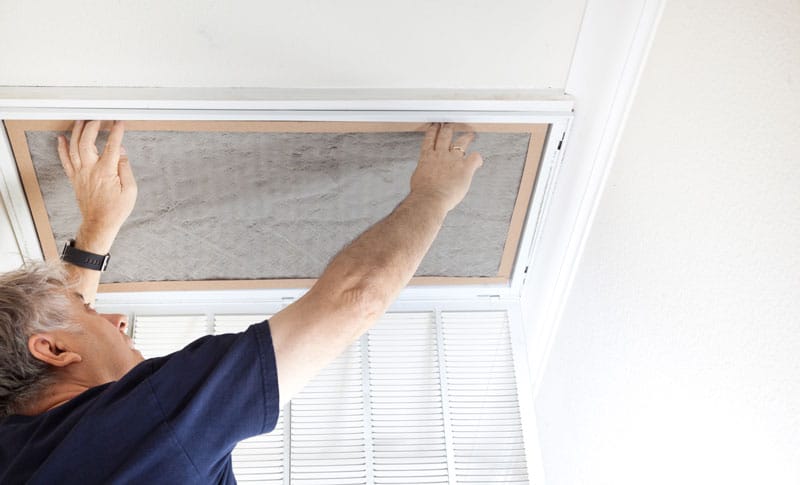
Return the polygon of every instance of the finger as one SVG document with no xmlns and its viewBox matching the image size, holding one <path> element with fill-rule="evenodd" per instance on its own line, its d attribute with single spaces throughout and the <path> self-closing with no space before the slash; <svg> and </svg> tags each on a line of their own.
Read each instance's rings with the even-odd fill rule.
<svg viewBox="0 0 800 485">
<path fill-rule="evenodd" d="M 121 146 L 124 133 L 124 121 L 115 121 L 110 131 L 109 137 L 101 157 L 105 164 L 114 169 L 115 169 L 120 159 Z"/>
<path fill-rule="evenodd" d="M 462 147 L 465 154 L 470 144 L 475 138 L 475 132 L 469 132 L 458 137 L 453 144 L 454 147 Z"/>
<path fill-rule="evenodd" d="M 445 122 L 440 129 L 436 143 L 436 150 L 444 150 L 446 151 L 450 149 L 453 133 L 453 129 L 451 124 Z"/>
<path fill-rule="evenodd" d="M 439 123 L 431 123 L 425 133 L 422 145 L 422 152 L 433 151 L 435 146 L 435 142 L 438 131 Z"/>
<path fill-rule="evenodd" d="M 118 175 L 120 179 L 120 183 L 123 189 L 124 190 L 131 189 L 136 189 L 136 183 L 129 160 L 127 155 L 121 155 L 119 159 L 117 170 Z"/>
<path fill-rule="evenodd" d="M 62 135 L 59 135 L 57 139 L 58 152 L 61 163 L 67 176 L 71 180 L 74 175 L 74 171 L 68 150 L 66 140 Z"/>
<path fill-rule="evenodd" d="M 79 142 L 84 125 L 84 121 L 80 120 L 76 120 L 73 125 L 73 129 L 71 134 L 69 151 L 72 163 L 76 170 L 80 170 L 81 166 L 81 161 L 79 153 Z"/>
<path fill-rule="evenodd" d="M 98 134 L 101 123 L 99 120 L 92 120 L 85 124 L 79 143 L 79 151 L 81 155 L 81 160 L 83 165 L 95 162 L 97 159 L 96 139 Z"/>
</svg>

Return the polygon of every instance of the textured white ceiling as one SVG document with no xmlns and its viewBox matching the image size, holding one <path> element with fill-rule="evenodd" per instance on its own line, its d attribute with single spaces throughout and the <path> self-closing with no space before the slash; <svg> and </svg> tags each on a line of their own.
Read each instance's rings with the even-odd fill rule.
<svg viewBox="0 0 800 485">
<path fill-rule="evenodd" d="M 228 2 L 209 0 L 142 1 L 132 2 L 29 0 L 22 2 L 0 1 L 0 15 L 0 86 L 143 86 L 325 88 L 563 89 L 586 0 L 516 0 L 488 1 L 465 0 L 383 2 L 364 0 L 315 1 L 311 0 L 277 1 L 247 0 Z"/>
</svg>

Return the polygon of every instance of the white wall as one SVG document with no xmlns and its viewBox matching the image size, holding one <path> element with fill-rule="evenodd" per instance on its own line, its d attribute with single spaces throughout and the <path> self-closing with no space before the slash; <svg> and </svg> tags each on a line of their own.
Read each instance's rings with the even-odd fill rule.
<svg viewBox="0 0 800 485">
<path fill-rule="evenodd" d="M 0 199 L 0 273 L 6 271 L 18 268 L 22 264 L 22 260 L 17 242 L 12 229 L 11 224 L 2 199 Z"/>
<path fill-rule="evenodd" d="M 441 1 L 408 0 L 395 2 L 360 0 L 319 1 L 313 0 L 193 0 L 108 2 L 101 0 L 70 2 L 55 0 L 0 1 L 0 40 L 6 48 L 0 50 L 0 85 L 51 86 L 165 86 L 194 87 L 362 88 L 533 89 L 563 88 L 586 0 L 451 0 Z"/>
<path fill-rule="evenodd" d="M 800 4 L 795 0 L 760 1 L 668 1 L 560 326 L 535 404 L 548 485 L 587 484 L 800 484 L 800 84 Z"/>
</svg>

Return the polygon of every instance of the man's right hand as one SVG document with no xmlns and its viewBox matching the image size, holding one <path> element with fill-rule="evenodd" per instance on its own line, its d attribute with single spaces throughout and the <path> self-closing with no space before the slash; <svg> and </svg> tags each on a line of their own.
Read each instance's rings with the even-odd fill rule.
<svg viewBox="0 0 800 485">
<path fill-rule="evenodd" d="M 454 131 L 452 125 L 448 124 L 434 123 L 428 128 L 423 141 L 419 163 L 411 179 L 411 195 L 433 197 L 441 201 L 448 212 L 461 202 L 468 190 L 475 172 L 483 163 L 481 155 L 477 153 L 466 154 L 469 145 L 476 135 L 472 132 L 461 135 L 456 141 L 452 142 Z"/>
</svg>

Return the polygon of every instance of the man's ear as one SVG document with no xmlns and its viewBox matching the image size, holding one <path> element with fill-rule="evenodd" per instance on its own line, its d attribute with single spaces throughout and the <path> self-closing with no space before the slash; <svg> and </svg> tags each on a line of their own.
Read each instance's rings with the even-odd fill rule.
<svg viewBox="0 0 800 485">
<path fill-rule="evenodd" d="M 65 367 L 73 363 L 78 363 L 82 361 L 82 357 L 78 354 L 66 349 L 57 341 L 55 336 L 51 334 L 33 334 L 28 341 L 28 346 L 29 350 L 34 357 L 41 361 L 56 367 Z"/>
</svg>

